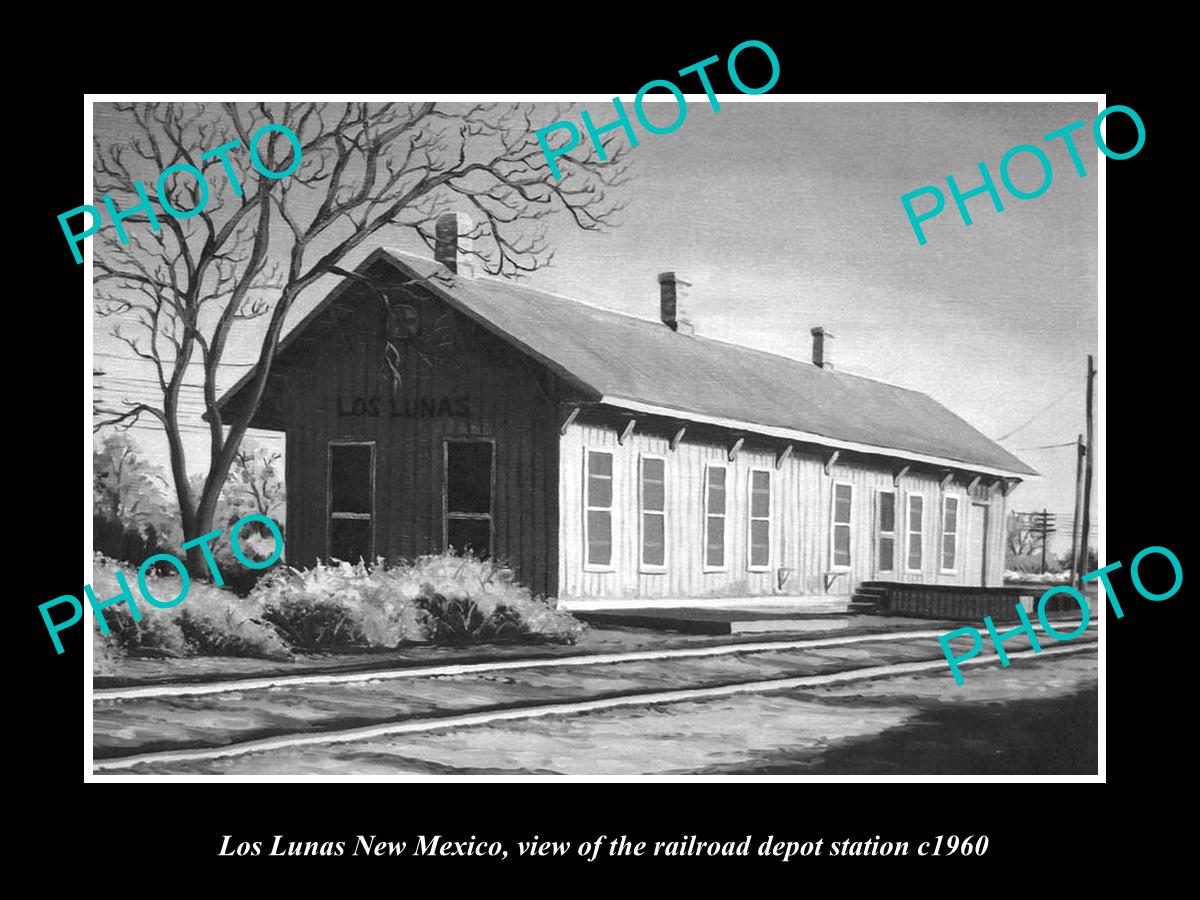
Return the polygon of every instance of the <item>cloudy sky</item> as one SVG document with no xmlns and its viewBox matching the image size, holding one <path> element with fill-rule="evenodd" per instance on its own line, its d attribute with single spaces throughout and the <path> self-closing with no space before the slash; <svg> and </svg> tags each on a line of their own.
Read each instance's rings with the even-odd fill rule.
<svg viewBox="0 0 1200 900">
<path fill-rule="evenodd" d="M 1103 159 L 1086 129 L 1076 133 L 1088 176 L 1078 177 L 1060 140 L 1047 145 L 1042 136 L 1068 123 L 1096 116 L 1095 103 L 826 103 L 742 102 L 724 96 L 716 113 L 702 95 L 690 102 L 685 124 L 669 136 L 639 134 L 640 145 L 629 153 L 637 175 L 621 227 L 604 234 L 582 234 L 564 219 L 553 228 L 554 265 L 531 276 L 529 285 L 645 317 L 657 316 L 657 273 L 673 269 L 693 285 L 685 301 L 698 333 L 804 359 L 810 355 L 810 327 L 820 324 L 834 333 L 835 364 L 842 369 L 926 392 L 1043 473 L 1013 494 L 1014 509 L 1051 509 L 1065 522 L 1073 514 L 1074 450 L 1068 444 L 1084 429 L 1084 376 L 1087 353 L 1097 353 L 1097 170 Z M 97 321 L 95 346 L 102 390 L 132 399 L 153 397 L 149 371 Z M 1052 186 L 1038 199 L 1017 201 L 1000 186 L 999 161 L 1017 144 L 1041 145 L 1053 164 Z M 928 243 L 920 246 L 899 202 L 902 194 L 936 184 L 947 194 L 947 209 L 924 225 Z M 999 214 L 985 195 L 967 201 L 974 223 L 965 228 L 946 187 L 946 177 L 953 174 L 964 191 L 981 184 L 978 162 L 987 161 L 1006 208 Z M 1030 154 L 1021 154 L 1009 169 L 1015 185 L 1029 192 L 1041 182 L 1041 168 Z M 190 471 L 206 470 L 207 440 L 198 426 L 187 430 Z M 148 453 L 166 465 L 165 440 L 148 424 L 131 432 Z M 256 329 L 248 327 L 232 343 L 227 360 L 243 364 L 254 358 Z M 424 246 L 394 235 L 383 242 L 426 255 Z M 321 298 L 316 289 L 293 310 L 294 322 Z M 604 103 L 587 103 L 597 124 L 610 120 Z M 229 385 L 247 369 L 231 364 L 224 380 Z M 110 126 L 98 110 L 95 128 L 102 137 Z M 193 425 L 200 426 L 198 402 L 192 401 Z M 670 121 L 665 109 L 654 119 Z"/>
</svg>

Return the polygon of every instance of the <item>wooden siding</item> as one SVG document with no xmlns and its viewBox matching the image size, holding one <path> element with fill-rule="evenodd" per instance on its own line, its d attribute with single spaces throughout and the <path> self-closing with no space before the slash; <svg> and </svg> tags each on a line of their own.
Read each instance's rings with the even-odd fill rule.
<svg viewBox="0 0 1200 900">
<path fill-rule="evenodd" d="M 272 406 L 286 427 L 288 511 L 287 558 L 292 565 L 308 565 L 327 555 L 329 512 L 327 494 L 327 447 L 334 440 L 375 442 L 374 553 L 392 559 L 409 558 L 443 549 L 443 449 L 446 438 L 484 438 L 494 440 L 493 546 L 496 558 L 512 565 L 521 581 L 540 594 L 554 593 L 557 581 L 558 421 L 554 379 L 495 337 L 423 291 L 409 290 L 402 301 L 418 311 L 422 339 L 404 347 L 400 364 L 401 386 L 394 396 L 383 358 L 386 323 L 381 303 L 363 287 L 355 286 L 307 333 L 303 364 L 280 371 Z M 382 266 L 371 274 L 396 298 L 403 291 L 391 266 Z"/>
<path fill-rule="evenodd" d="M 871 579 L 930 584 L 967 584 L 968 508 L 972 500 L 988 505 L 987 584 L 1001 585 L 1004 539 L 1005 499 L 998 490 L 979 485 L 967 496 L 967 478 L 959 477 L 942 492 L 940 471 L 920 472 L 914 467 L 893 487 L 894 473 L 902 464 L 842 453 L 828 475 L 824 470 L 828 452 L 797 446 L 778 470 L 774 464 L 785 443 L 760 441 L 747 434 L 734 462 L 728 461 L 728 451 L 740 435 L 705 434 L 694 439 L 692 428 L 673 452 L 669 441 L 676 427 L 636 427 L 622 446 L 617 440 L 628 418 L 591 412 L 580 415 L 560 441 L 558 506 L 562 512 L 559 546 L 559 595 L 568 598 L 649 598 L 851 594 L 860 582 Z M 613 453 L 613 571 L 587 571 L 583 527 L 584 461 L 587 449 Z M 639 565 L 639 459 L 645 453 L 666 459 L 666 564 L 664 572 L 645 572 Z M 726 572 L 704 572 L 704 477 L 706 464 L 727 466 Z M 749 489 L 751 469 L 771 471 L 771 564 L 768 572 L 751 571 L 748 565 Z M 836 481 L 852 484 L 851 567 L 833 578 L 831 539 L 833 487 Z M 878 492 L 896 491 L 896 572 L 877 571 L 875 533 Z M 958 565 L 952 574 L 939 570 L 943 495 L 959 496 Z M 921 571 L 905 571 L 907 548 L 907 496 L 918 492 L 926 498 Z"/>
</svg>

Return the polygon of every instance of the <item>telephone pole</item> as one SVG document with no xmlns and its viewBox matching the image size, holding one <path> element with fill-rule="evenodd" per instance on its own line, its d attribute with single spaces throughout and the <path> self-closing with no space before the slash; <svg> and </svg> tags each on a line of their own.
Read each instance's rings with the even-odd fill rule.
<svg viewBox="0 0 1200 900">
<path fill-rule="evenodd" d="M 1056 516 L 1045 509 L 1040 512 L 1031 513 L 1032 522 L 1031 533 L 1039 534 L 1041 538 L 1041 572 L 1047 572 L 1046 564 L 1047 546 L 1050 534 L 1056 532 L 1055 523 Z"/>
<path fill-rule="evenodd" d="M 1083 489 L 1083 472 L 1084 456 L 1086 452 L 1083 435 L 1079 433 L 1076 446 L 1077 454 L 1075 485 L 1075 499 L 1072 524 L 1072 538 L 1070 562 L 1071 576 L 1071 584 L 1076 587 L 1081 587 L 1080 577 L 1083 573 L 1079 566 L 1079 530 L 1082 515 L 1081 504 Z"/>
<path fill-rule="evenodd" d="M 1085 572 L 1088 562 L 1091 499 L 1094 461 L 1096 454 L 1094 439 L 1094 383 L 1096 372 L 1093 355 L 1089 354 L 1087 360 L 1088 369 L 1087 374 L 1086 409 L 1087 416 L 1086 431 L 1087 436 L 1084 483 L 1082 502 L 1083 513 L 1080 534 L 1077 569 L 1079 573 Z"/>
</svg>

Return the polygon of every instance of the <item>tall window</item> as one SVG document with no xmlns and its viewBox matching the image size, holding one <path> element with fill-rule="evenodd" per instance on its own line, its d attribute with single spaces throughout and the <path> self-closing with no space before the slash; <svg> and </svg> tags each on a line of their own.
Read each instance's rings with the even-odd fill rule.
<svg viewBox="0 0 1200 900">
<path fill-rule="evenodd" d="M 706 468 L 705 490 L 704 567 L 705 571 L 720 571 L 726 569 L 726 467 L 711 465 Z"/>
<path fill-rule="evenodd" d="M 954 572 L 956 568 L 959 501 L 957 497 L 945 497 L 943 501 L 941 564 L 942 570 L 946 572 Z"/>
<path fill-rule="evenodd" d="M 895 528 L 896 514 L 895 493 L 891 491 L 881 491 L 878 495 L 878 534 L 877 567 L 879 572 L 892 572 L 895 567 Z"/>
<path fill-rule="evenodd" d="M 607 452 L 588 450 L 586 454 L 585 495 L 585 523 L 586 567 L 606 570 L 612 566 L 613 455 Z"/>
<path fill-rule="evenodd" d="M 643 570 L 660 571 L 665 570 L 665 460 L 661 458 L 642 456 L 641 461 L 640 498 L 641 510 L 641 566 Z"/>
<path fill-rule="evenodd" d="M 470 552 L 482 559 L 488 558 L 492 551 L 493 445 L 486 441 L 454 441 L 445 442 L 445 537 L 447 549 L 452 548 L 459 553 Z"/>
<path fill-rule="evenodd" d="M 919 495 L 908 495 L 908 529 L 907 552 L 907 570 L 912 571 L 921 571 L 923 560 L 923 527 L 924 497 Z"/>
<path fill-rule="evenodd" d="M 328 536 L 328 557 L 357 564 L 360 559 L 370 562 L 373 558 L 374 443 L 330 443 L 328 449 L 328 491 L 330 516 Z"/>
<path fill-rule="evenodd" d="M 750 570 L 760 571 L 768 569 L 770 564 L 770 518 L 771 514 L 770 481 L 771 474 L 769 470 L 752 469 L 750 472 L 748 554 L 748 566 Z"/>
<path fill-rule="evenodd" d="M 853 490 L 852 485 L 845 483 L 835 483 L 833 487 L 832 534 L 832 567 L 837 568 L 849 568 L 851 564 L 852 500 Z"/>
</svg>

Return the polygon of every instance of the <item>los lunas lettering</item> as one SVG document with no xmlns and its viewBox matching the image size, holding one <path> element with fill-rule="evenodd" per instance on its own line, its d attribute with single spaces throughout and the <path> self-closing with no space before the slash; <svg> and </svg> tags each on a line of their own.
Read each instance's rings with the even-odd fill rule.
<svg viewBox="0 0 1200 900">
<path fill-rule="evenodd" d="M 274 835 L 267 852 L 263 853 L 264 841 L 235 841 L 232 835 L 224 835 L 218 856 L 403 856 L 470 856 L 507 858 L 507 852 L 498 841 L 480 841 L 472 834 L 468 840 L 456 841 L 446 840 L 441 835 L 425 836 L 420 834 L 410 847 L 407 841 L 384 840 L 375 835 L 356 835 L 347 855 L 347 841 L 298 841 L 285 839 L 284 835 Z"/>
<path fill-rule="evenodd" d="M 381 398 L 376 396 L 347 399 L 338 398 L 338 417 L 436 418 L 441 417 L 470 417 L 469 395 L 454 397 L 443 396 L 439 398 L 427 397 L 405 399 L 391 398 Z"/>
</svg>

